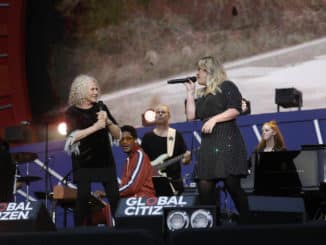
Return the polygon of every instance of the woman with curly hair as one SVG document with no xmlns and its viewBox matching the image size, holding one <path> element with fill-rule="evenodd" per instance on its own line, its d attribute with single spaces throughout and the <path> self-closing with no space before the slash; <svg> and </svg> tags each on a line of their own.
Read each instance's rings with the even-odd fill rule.
<svg viewBox="0 0 326 245">
<path fill-rule="evenodd" d="M 105 173 L 105 182 L 103 179 L 103 183 L 113 214 L 116 210 L 119 197 L 119 189 L 117 179 L 116 168 L 111 147 L 112 139 L 119 139 L 121 131 L 116 121 L 105 104 L 101 101 L 97 101 L 100 95 L 100 89 L 97 80 L 93 77 L 83 74 L 76 77 L 71 86 L 69 97 L 69 107 L 66 112 L 66 117 L 68 137 L 67 137 L 65 149 L 71 156 L 72 162 L 72 170 L 74 177 L 74 181 L 78 187 L 77 200 L 75 212 L 75 225 L 80 225 L 85 224 L 90 217 L 90 209 L 88 205 L 91 191 L 91 183 L 84 180 L 90 179 L 94 182 L 98 182 L 97 177 L 87 170 L 97 170 L 98 173 Z M 81 176 L 82 171 L 86 176 Z"/>
</svg>

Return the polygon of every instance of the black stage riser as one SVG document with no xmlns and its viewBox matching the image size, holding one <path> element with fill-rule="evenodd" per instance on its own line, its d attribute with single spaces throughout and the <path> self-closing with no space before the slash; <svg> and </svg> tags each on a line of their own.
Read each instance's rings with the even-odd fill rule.
<svg viewBox="0 0 326 245">
<path fill-rule="evenodd" d="M 248 196 L 249 208 L 249 224 L 282 224 L 301 223 L 305 222 L 306 218 L 305 206 L 303 198 L 297 197 L 283 197 L 261 196 Z"/>
<path fill-rule="evenodd" d="M 15 203 L 0 203 L 0 233 L 7 232 L 27 232 L 50 231 L 55 231 L 56 228 L 49 215 L 47 210 L 41 202 L 27 202 Z"/>
</svg>

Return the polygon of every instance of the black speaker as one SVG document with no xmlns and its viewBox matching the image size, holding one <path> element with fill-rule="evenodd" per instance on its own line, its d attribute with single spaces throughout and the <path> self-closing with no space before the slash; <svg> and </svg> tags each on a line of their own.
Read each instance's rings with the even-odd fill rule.
<svg viewBox="0 0 326 245">
<path fill-rule="evenodd" d="M 309 148 L 301 150 L 300 154 L 294 159 L 294 163 L 299 176 L 303 191 L 315 190 L 319 190 L 320 184 L 324 182 L 325 177 L 326 173 L 323 170 L 326 165 L 326 148 L 315 148 L 311 147 L 309 150 Z"/>
<path fill-rule="evenodd" d="M 299 197 L 288 197 L 266 196 L 248 196 L 249 208 L 249 224 L 280 224 L 303 223 L 305 220 L 305 207 L 303 198 Z"/>
<path fill-rule="evenodd" d="M 47 210 L 41 202 L 18 202 L 20 203 L 12 202 L 7 203 L 0 203 L 0 232 L 21 232 L 44 231 L 55 231 L 56 227 L 51 220 Z"/>
<path fill-rule="evenodd" d="M 119 201 L 118 207 L 115 214 L 116 226 L 118 228 L 138 228 L 148 230 L 152 233 L 158 235 L 162 235 L 163 231 L 163 218 L 164 208 L 169 207 L 189 207 L 194 205 L 197 199 L 197 195 L 187 195 L 183 196 L 182 195 L 178 196 L 163 196 L 146 198 L 144 197 L 137 197 L 121 198 Z"/>
<path fill-rule="evenodd" d="M 11 142 L 22 142 L 27 141 L 31 139 L 31 133 L 30 129 L 24 126 L 11 126 L 5 128 L 5 137 L 6 141 Z"/>
<path fill-rule="evenodd" d="M 297 107 L 301 108 L 302 106 L 302 92 L 294 88 L 283 88 L 281 89 L 275 89 L 275 104 L 276 104 L 285 108 L 293 107 Z"/>
</svg>

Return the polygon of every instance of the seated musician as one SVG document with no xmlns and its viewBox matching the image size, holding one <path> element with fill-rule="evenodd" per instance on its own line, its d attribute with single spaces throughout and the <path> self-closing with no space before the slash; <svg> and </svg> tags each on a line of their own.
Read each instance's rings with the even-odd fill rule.
<svg viewBox="0 0 326 245">
<path fill-rule="evenodd" d="M 146 153 L 142 150 L 137 141 L 137 132 L 135 128 L 129 125 L 121 126 L 122 135 L 120 141 L 120 145 L 122 149 L 127 155 L 119 188 L 120 197 L 155 197 L 155 191 L 154 186 L 152 180 L 152 167 L 149 159 Z M 97 196 L 104 197 L 106 193 L 99 191 L 94 192 Z"/>
<path fill-rule="evenodd" d="M 262 127 L 262 135 L 261 140 L 257 146 L 255 151 L 258 152 L 266 152 L 281 151 L 285 151 L 286 149 L 285 143 L 283 137 L 279 128 L 276 121 L 272 119 L 272 121 L 265 122 Z"/>
<path fill-rule="evenodd" d="M 288 150 L 286 148 L 284 139 L 278 126 L 276 121 L 274 120 L 270 120 L 272 121 L 265 122 L 262 127 L 262 130 L 261 139 L 250 158 L 248 160 L 248 174 L 252 173 L 251 172 L 251 169 L 253 165 L 253 161 L 257 162 L 257 154 L 255 153 L 262 152 L 269 152 L 284 151 Z"/>
</svg>

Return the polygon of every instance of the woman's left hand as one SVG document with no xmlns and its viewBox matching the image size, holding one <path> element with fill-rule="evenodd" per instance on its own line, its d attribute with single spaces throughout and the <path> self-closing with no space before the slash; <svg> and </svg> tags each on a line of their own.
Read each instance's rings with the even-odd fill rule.
<svg viewBox="0 0 326 245">
<path fill-rule="evenodd" d="M 202 128 L 202 132 L 208 134 L 212 133 L 214 127 L 216 123 L 215 119 L 213 118 L 210 119 L 203 124 Z"/>
</svg>

